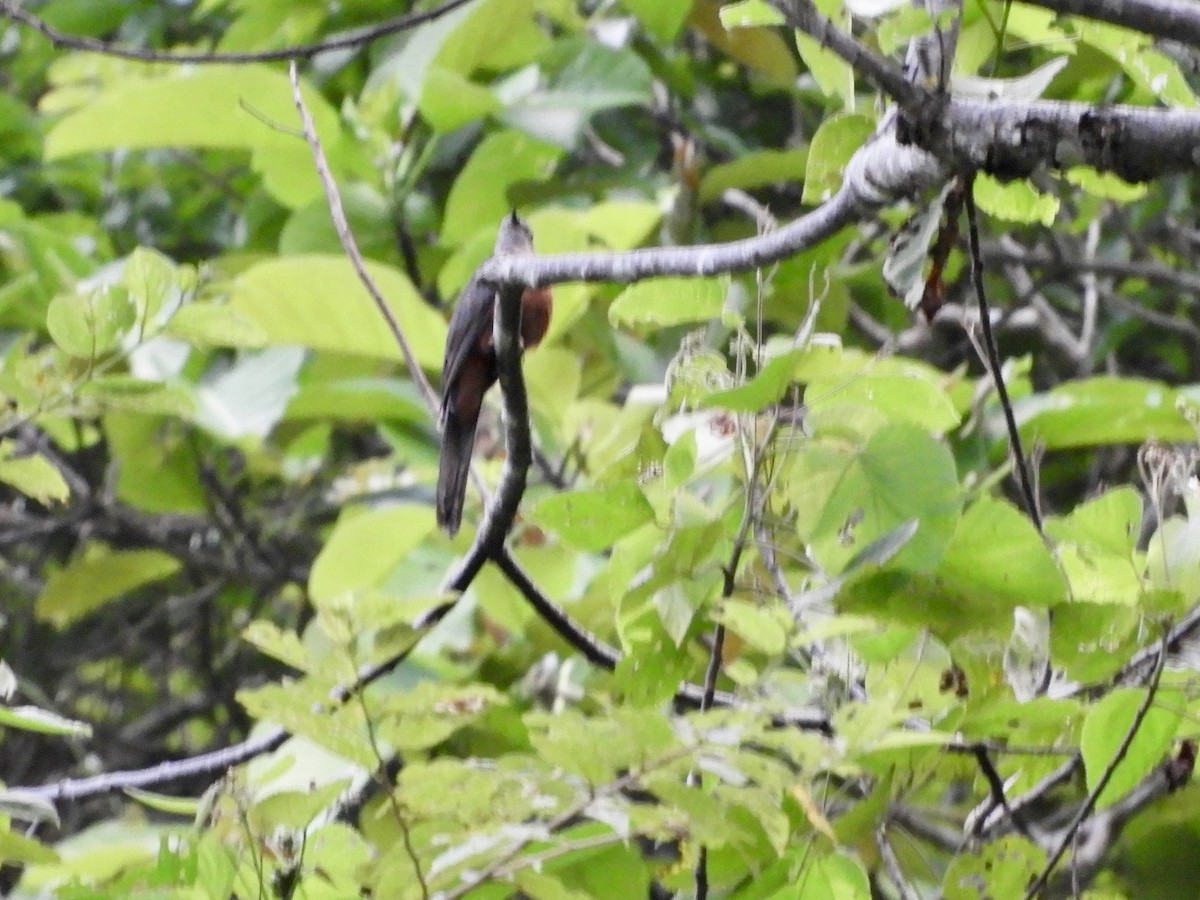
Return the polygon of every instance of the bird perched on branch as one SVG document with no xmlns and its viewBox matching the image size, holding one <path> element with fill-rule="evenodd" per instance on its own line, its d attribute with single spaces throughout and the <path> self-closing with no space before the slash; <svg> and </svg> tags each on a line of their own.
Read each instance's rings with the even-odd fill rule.
<svg viewBox="0 0 1200 900">
<path fill-rule="evenodd" d="M 493 338 L 493 323 L 496 288 L 473 277 L 464 290 L 454 311 L 448 330 L 442 377 L 442 401 L 440 419 L 442 438 L 436 501 L 438 524 L 453 536 L 459 529 L 475 435 L 483 398 L 486 392 L 497 380 L 497 361 Z M 521 340 L 523 348 L 534 347 L 545 335 L 550 321 L 552 298 L 548 287 L 525 289 L 522 297 Z M 514 211 L 502 220 L 494 250 L 495 256 L 533 253 L 533 237 L 529 227 Z"/>
</svg>

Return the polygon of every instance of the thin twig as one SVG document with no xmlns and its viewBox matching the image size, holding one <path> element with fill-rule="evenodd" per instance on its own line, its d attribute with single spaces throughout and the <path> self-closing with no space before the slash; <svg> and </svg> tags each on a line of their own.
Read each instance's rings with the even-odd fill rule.
<svg viewBox="0 0 1200 900">
<path fill-rule="evenodd" d="M 1011 454 L 1014 458 L 1018 483 L 1029 515 L 1039 533 L 1045 533 L 1039 504 L 1035 494 L 1034 483 L 1023 448 L 1012 404 L 1002 372 L 1002 366 L 991 324 L 990 311 L 983 283 L 984 274 L 979 241 L 978 216 L 973 194 L 974 175 L 969 175 L 967 179 L 964 199 L 967 218 L 971 264 L 971 278 L 978 303 L 980 323 L 988 366 L 1003 412 L 1007 428 Z"/>
<path fill-rule="evenodd" d="M 1084 821 L 1093 811 L 1099 798 L 1127 753 L 1154 701 L 1168 654 L 1169 633 L 1165 633 L 1161 640 L 1158 658 L 1146 689 L 1146 693 L 1113 757 L 1081 807 L 1065 830 L 1054 852 L 1050 855 L 1044 868 L 1026 892 L 1026 900 L 1032 900 L 1045 886 L 1053 870 L 1065 853 Z"/>
<path fill-rule="evenodd" d="M 376 40 L 435 20 L 472 1 L 470 0 L 449 0 L 430 10 L 406 13 L 377 24 L 350 30 L 337 37 L 265 51 L 228 52 L 164 51 L 126 47 L 103 40 L 64 32 L 23 8 L 19 0 L 0 0 L 0 14 L 43 34 L 56 47 L 80 50 L 143 63 L 240 64 L 307 59 L 328 51 L 357 49 Z"/>
</svg>

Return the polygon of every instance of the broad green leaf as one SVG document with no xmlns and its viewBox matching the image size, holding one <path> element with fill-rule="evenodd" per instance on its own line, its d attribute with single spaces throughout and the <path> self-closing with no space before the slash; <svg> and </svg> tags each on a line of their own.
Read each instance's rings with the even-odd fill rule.
<svg viewBox="0 0 1200 900">
<path fill-rule="evenodd" d="M 772 608 L 745 601 L 732 599 L 722 602 L 714 618 L 728 627 L 748 644 L 769 655 L 776 655 L 782 652 L 787 642 L 787 636 L 793 625 L 790 615 L 779 607 Z"/>
<path fill-rule="evenodd" d="M 974 181 L 974 196 L 979 209 L 991 216 L 1009 222 L 1020 224 L 1039 224 L 1049 226 L 1055 221 L 1060 205 L 1057 197 L 1039 192 L 1028 179 L 1002 183 L 986 173 L 980 173 Z"/>
<path fill-rule="evenodd" d="M 758 370 L 750 381 L 736 387 L 712 392 L 704 399 L 703 403 L 739 412 L 756 412 L 780 400 L 787 388 L 793 383 L 798 361 L 805 355 L 805 349 L 795 349 L 781 354 L 771 359 Z"/>
<path fill-rule="evenodd" d="M 1064 579 L 1047 547 L 1028 518 L 1007 502 L 985 497 L 975 502 L 964 514 L 937 570 L 939 580 L 965 593 L 994 598 L 998 605 L 1042 607 L 1061 602 L 1065 597 Z"/>
<path fill-rule="evenodd" d="M 1171 747 L 1181 718 L 1181 711 L 1186 702 L 1183 694 L 1176 690 L 1160 690 L 1155 697 L 1124 756 L 1116 767 L 1109 782 L 1098 798 L 1098 807 L 1103 808 L 1118 800 L 1161 763 Z M 1083 757 L 1088 789 L 1094 790 L 1103 776 L 1115 763 L 1118 749 L 1128 732 L 1146 696 L 1145 689 L 1120 688 L 1111 692 L 1096 703 L 1084 719 L 1080 737 L 1080 750 Z"/>
<path fill-rule="evenodd" d="M 300 256 L 268 260 L 250 267 L 229 283 L 230 306 L 253 321 L 263 331 L 269 344 L 297 344 L 322 350 L 395 360 L 401 354 L 381 315 L 345 258 L 332 256 Z M 440 367 L 446 331 L 445 321 L 422 300 L 402 272 L 387 266 L 369 263 L 367 267 L 405 333 L 420 363 L 429 369 Z"/>
<path fill-rule="evenodd" d="M 460 73 L 435 65 L 427 72 L 419 104 L 422 115 L 436 132 L 446 133 L 501 110 L 503 106 L 493 93 L 485 87 L 471 81 Z"/>
<path fill-rule="evenodd" d="M 694 0 L 622 0 L 622 5 L 641 21 L 644 27 L 659 41 L 668 45 L 676 38 L 692 7 Z"/>
<path fill-rule="evenodd" d="M 538 712 L 530 713 L 524 717 L 533 746 L 547 763 L 579 776 L 592 785 L 606 784 L 620 771 L 648 769 L 660 757 L 678 750 L 680 739 L 663 714 L 656 710 L 619 708 L 602 717 L 586 718 L 571 709 L 556 715 Z"/>
<path fill-rule="evenodd" d="M 353 704 L 331 708 L 326 689 L 308 682 L 269 684 L 258 688 L 238 690 L 237 699 L 250 715 L 259 720 L 276 724 L 294 735 L 306 738 L 323 748 L 357 765 L 371 769 L 379 764 L 378 755 L 364 726 L 361 707 Z M 353 673 L 353 664 L 346 662 L 347 674 Z"/>
<path fill-rule="evenodd" d="M 781 182 L 801 183 L 805 175 L 808 157 L 807 149 L 793 150 L 764 150 L 740 154 L 733 160 L 715 165 L 704 172 L 698 192 L 699 198 L 704 201 L 715 200 L 728 188 L 750 189 Z"/>
<path fill-rule="evenodd" d="M 489 245 L 494 239 L 496 224 L 511 208 L 507 190 L 515 184 L 524 181 L 543 181 L 551 175 L 562 151 L 556 147 L 515 130 L 506 130 L 489 135 L 475 149 L 459 173 L 448 195 L 441 234 L 441 241 L 450 247 L 461 244 L 481 230 L 487 229 Z"/>
<path fill-rule="evenodd" d="M 45 155 L 51 161 L 87 152 L 174 147 L 246 149 L 251 152 L 253 168 L 262 175 L 271 194 L 292 209 L 319 195 L 321 189 L 306 144 L 273 122 L 295 127 L 297 120 L 290 85 L 283 68 L 265 65 L 213 65 L 197 67 L 171 66 L 129 74 L 101 90 L 92 100 L 61 119 L 46 136 Z M 317 91 L 304 87 L 304 96 L 335 169 L 346 160 L 335 111 Z"/>
<path fill-rule="evenodd" d="M 116 410 L 189 418 L 195 413 L 195 400 L 193 395 L 182 385 L 118 374 L 95 377 L 86 382 L 79 391 L 80 397 L 95 402 L 105 411 Z"/>
<path fill-rule="evenodd" d="M 1143 502 L 1140 493 L 1130 485 L 1112 489 L 1078 506 L 1067 516 L 1049 518 L 1046 523 L 1046 532 L 1058 541 L 1069 541 L 1093 550 L 1102 550 L 1111 554 L 1129 557 L 1135 549 L 1142 520 Z"/>
<path fill-rule="evenodd" d="M 861 447 L 836 437 L 810 439 L 794 451 L 794 461 L 786 477 L 786 495 L 797 513 L 797 524 L 801 537 L 812 546 L 812 551 L 827 571 L 838 572 L 863 548 L 894 529 L 916 519 L 917 531 L 894 559 L 893 566 L 927 571 L 936 565 L 955 530 L 961 502 L 954 462 L 949 450 L 918 427 L 896 422 L 879 429 Z"/>
<path fill-rule="evenodd" d="M 1185 596 L 1194 597 L 1200 589 L 1200 492 L 1190 483 L 1183 491 L 1184 515 L 1171 516 L 1159 526 L 1147 546 L 1145 555 L 1146 571 L 1152 584 L 1159 587 L 1182 592 Z"/>
<path fill-rule="evenodd" d="M 853 113 L 839 113 L 824 120 L 813 137 L 809 149 L 802 199 L 804 203 L 817 203 L 827 199 L 842 186 L 844 168 L 856 150 L 863 145 L 873 132 L 875 125 L 870 117 Z"/>
<path fill-rule="evenodd" d="M 731 31 L 727 30 L 720 20 L 718 3 L 705 1 L 694 4 L 690 18 L 692 25 L 700 31 L 706 39 L 721 51 L 773 84 L 790 87 L 796 73 L 796 67 L 790 49 L 774 28 L 760 27 L 737 28 Z"/>
<path fill-rule="evenodd" d="M 1122 203 L 1131 203 L 1142 198 L 1147 192 L 1147 185 L 1127 182 L 1115 174 L 1107 172 L 1100 172 L 1093 168 L 1084 166 L 1076 166 L 1066 171 L 1065 176 L 1068 181 L 1095 197 L 1112 200 Z"/>
<path fill-rule="evenodd" d="M 351 378 L 303 384 L 289 402 L 284 419 L 298 420 L 309 419 L 322 420 L 333 419 L 377 423 L 391 420 L 411 422 L 426 422 L 429 412 L 412 381 L 385 378 Z"/>
<path fill-rule="evenodd" d="M 984 894 L 995 897 L 1023 897 L 1031 882 L 1045 869 L 1047 852 L 1021 835 L 1013 835 L 985 843 L 978 853 L 957 853 L 946 870 L 942 885 L 942 896 L 947 900 L 978 900 Z"/>
<path fill-rule="evenodd" d="M 180 570 L 180 563 L 174 556 L 158 550 L 112 550 L 100 543 L 92 543 L 74 557 L 64 568 L 53 573 L 48 579 L 35 605 L 38 617 L 61 627 L 71 624 L 107 602 L 152 582 L 169 577 Z"/>
<path fill-rule="evenodd" d="M 181 272 L 171 260 L 162 254 L 148 248 L 138 247 L 125 261 L 122 271 L 122 280 L 130 299 L 136 307 L 138 319 L 143 322 L 154 323 L 161 308 L 180 290 Z M 192 271 L 186 268 L 182 272 Z"/>
<path fill-rule="evenodd" d="M 1150 46 L 1151 38 L 1138 32 L 1101 22 L 1080 19 L 1080 40 L 1095 47 L 1113 59 L 1124 71 L 1134 83 L 1156 100 L 1172 107 L 1191 108 L 1197 107 L 1197 98 L 1191 90 L 1176 61 L 1160 51 Z"/>
<path fill-rule="evenodd" d="M 316 817 L 329 808 L 336 808 L 337 797 L 349 789 L 349 779 L 339 779 L 304 790 L 290 790 L 273 793 L 259 801 L 249 812 L 249 818 L 254 825 L 269 832 L 275 829 L 292 829 L 301 831 L 311 825 Z"/>
<path fill-rule="evenodd" d="M 934 433 L 943 433 L 959 424 L 960 416 L 947 396 L 944 385 L 945 377 L 922 366 L 903 367 L 903 363 L 897 360 L 898 365 L 871 368 L 848 380 L 836 377 L 812 379 L 809 384 L 808 397 L 832 397 L 838 405 L 864 405 L 879 410 L 890 421 L 911 423 Z"/>
<path fill-rule="evenodd" d="M 1049 551 L 1028 519 L 1007 503 L 983 497 L 964 513 L 936 568 L 930 573 L 897 573 L 891 566 L 877 573 L 851 580 L 839 595 L 839 606 L 845 612 L 869 614 L 903 624 L 925 626 L 943 639 L 974 632 L 1008 635 L 1013 626 L 1013 610 L 1018 606 L 1039 608 L 1061 604 L 1066 598 L 1066 582 Z"/>
<path fill-rule="evenodd" d="M 1139 595 L 1136 589 L 1124 595 L 1118 595 L 1115 602 L 1096 602 L 1101 598 L 1114 592 L 1098 591 L 1084 598 L 1087 602 L 1068 602 L 1055 606 L 1053 626 L 1050 631 L 1050 652 L 1054 665 L 1062 668 L 1070 679 L 1086 683 L 1101 683 L 1112 677 L 1139 648 L 1144 638 L 1142 633 L 1143 613 L 1138 604 Z M 1076 582 L 1072 577 L 1072 591 L 1078 597 Z"/>
<path fill-rule="evenodd" d="M 66 501 L 70 495 L 69 487 L 59 469 L 42 454 L 16 455 L 12 442 L 0 442 L 0 482 L 10 485 L 23 494 L 43 504 Z"/>
<path fill-rule="evenodd" d="M 812 37 L 797 30 L 794 35 L 798 52 L 821 93 L 827 97 L 836 98 L 843 109 L 853 113 L 856 105 L 855 89 L 856 81 L 854 69 L 840 57 Z M 814 141 L 813 149 L 817 148 Z"/>
<path fill-rule="evenodd" d="M 309 592 L 314 602 L 320 604 L 346 591 L 360 591 L 380 586 L 399 561 L 415 547 L 433 530 L 435 524 L 431 506 L 403 504 L 397 506 L 365 511 L 347 510 L 342 516 L 314 562 L 309 580 Z"/>
<path fill-rule="evenodd" d="M 662 209 L 657 203 L 630 199 L 611 199 L 590 205 L 582 216 L 582 227 L 588 234 L 597 238 L 613 250 L 627 250 L 640 246 L 652 235 L 662 219 Z M 529 220 L 535 224 L 541 220 L 535 215 Z M 548 235 L 546 240 L 553 242 L 553 235 Z M 543 241 L 539 237 L 539 247 Z M 552 243 L 547 243 L 546 247 L 551 247 Z"/>
<path fill-rule="evenodd" d="M 11 707 L 0 705 L 0 727 L 53 735 L 89 738 L 92 734 L 92 727 L 87 723 L 67 718 L 51 711 L 32 706 Z"/>
<path fill-rule="evenodd" d="M 820 898 L 843 900 L 867 900 L 873 895 L 869 880 L 860 858 L 848 852 L 836 851 L 811 855 L 809 863 L 798 874 L 793 896 L 800 900 L 816 900 Z"/>
<path fill-rule="evenodd" d="M 548 496 L 536 505 L 528 514 L 532 521 L 543 527 L 559 534 L 565 542 L 580 549 L 595 551 L 607 548 L 619 539 L 653 518 L 653 510 L 638 485 L 630 481 L 621 481 L 605 487 L 573 490 Z"/>
<path fill-rule="evenodd" d="M 394 693 L 372 705 L 371 710 L 377 735 L 393 747 L 410 752 L 429 749 L 441 743 L 457 731 L 474 723 L 495 707 L 507 705 L 508 699 L 493 687 L 485 684 L 460 685 L 425 681 L 408 691 Z"/>
<path fill-rule="evenodd" d="M 649 107 L 653 101 L 651 89 L 653 79 L 650 69 L 640 56 L 628 49 L 615 49 L 583 36 L 560 40 L 552 52 L 565 62 L 545 86 L 529 92 L 504 108 L 498 115 L 503 121 L 535 137 L 569 150 L 577 143 L 584 126 L 593 115 L 604 110 L 634 106 Z"/>
<path fill-rule="evenodd" d="M 53 864 L 59 862 L 60 857 L 54 849 L 34 839 L 5 828 L 0 829 L 0 862 L 19 866 L 23 864 Z M 0 810 L 4 806 L 2 797 L 0 797 Z"/>
<path fill-rule="evenodd" d="M 92 359 L 115 349 L 124 335 L 136 322 L 136 311 L 125 290 L 115 287 L 102 287 L 59 295 L 52 300 L 47 311 L 47 327 L 56 344 L 70 355 L 86 359 Z"/>
<path fill-rule="evenodd" d="M 242 631 L 242 638 L 266 654 L 282 662 L 300 672 L 307 672 L 309 664 L 309 656 L 295 631 L 285 630 L 272 622 L 260 619 L 252 622 Z"/>
<path fill-rule="evenodd" d="M 613 325 L 666 327 L 683 323 L 709 321 L 720 316 L 727 290 L 726 280 L 716 278 L 654 278 L 632 285 L 624 290 L 613 302 L 609 309 L 609 320 Z"/>
<path fill-rule="evenodd" d="M 257 348 L 265 345 L 267 338 L 266 332 L 248 315 L 232 306 L 207 303 L 191 303 L 180 308 L 167 323 L 165 333 L 200 346 Z"/>
<path fill-rule="evenodd" d="M 1190 441 L 1195 440 L 1195 429 L 1179 409 L 1176 392 L 1164 384 L 1146 379 L 1097 376 L 1089 378 L 1064 382 L 1051 390 L 1016 400 L 1014 410 L 1023 435 L 1051 449 L 1058 449 L 1120 443 L 1139 443 L 1152 438 L 1165 442 Z"/>
</svg>

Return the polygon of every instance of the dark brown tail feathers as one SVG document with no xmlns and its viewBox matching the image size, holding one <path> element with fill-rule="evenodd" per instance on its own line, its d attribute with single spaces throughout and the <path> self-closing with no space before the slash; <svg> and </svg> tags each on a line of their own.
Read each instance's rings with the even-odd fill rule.
<svg viewBox="0 0 1200 900">
<path fill-rule="evenodd" d="M 478 417 L 468 422 L 463 421 L 453 410 L 445 416 L 439 465 L 436 501 L 437 524 L 452 536 L 460 527 Z"/>
</svg>

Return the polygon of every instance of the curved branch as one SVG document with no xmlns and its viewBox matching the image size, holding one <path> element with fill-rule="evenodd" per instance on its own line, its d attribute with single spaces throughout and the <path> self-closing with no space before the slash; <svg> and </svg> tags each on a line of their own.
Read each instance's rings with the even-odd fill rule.
<svg viewBox="0 0 1200 900">
<path fill-rule="evenodd" d="M 1200 4 L 1183 2 L 1176 0 L 1108 0 L 1101 2 L 1094 0 L 1025 0 L 1030 4 L 1048 9 L 1061 14 L 1071 14 L 1116 25 L 1149 35 L 1187 43 L 1200 47 Z"/>
<path fill-rule="evenodd" d="M 26 26 L 44 35 L 56 47 L 85 51 L 145 63 L 164 62 L 198 64 L 233 63 L 249 63 L 306 59 L 328 51 L 356 49 L 383 37 L 427 23 L 466 5 L 471 0 L 447 0 L 431 10 L 405 13 L 377 24 L 350 30 L 338 36 L 310 43 L 264 51 L 228 52 L 162 51 L 124 47 L 98 39 L 64 32 L 24 9 L 18 0 L 0 0 L 0 15 Z"/>
</svg>

